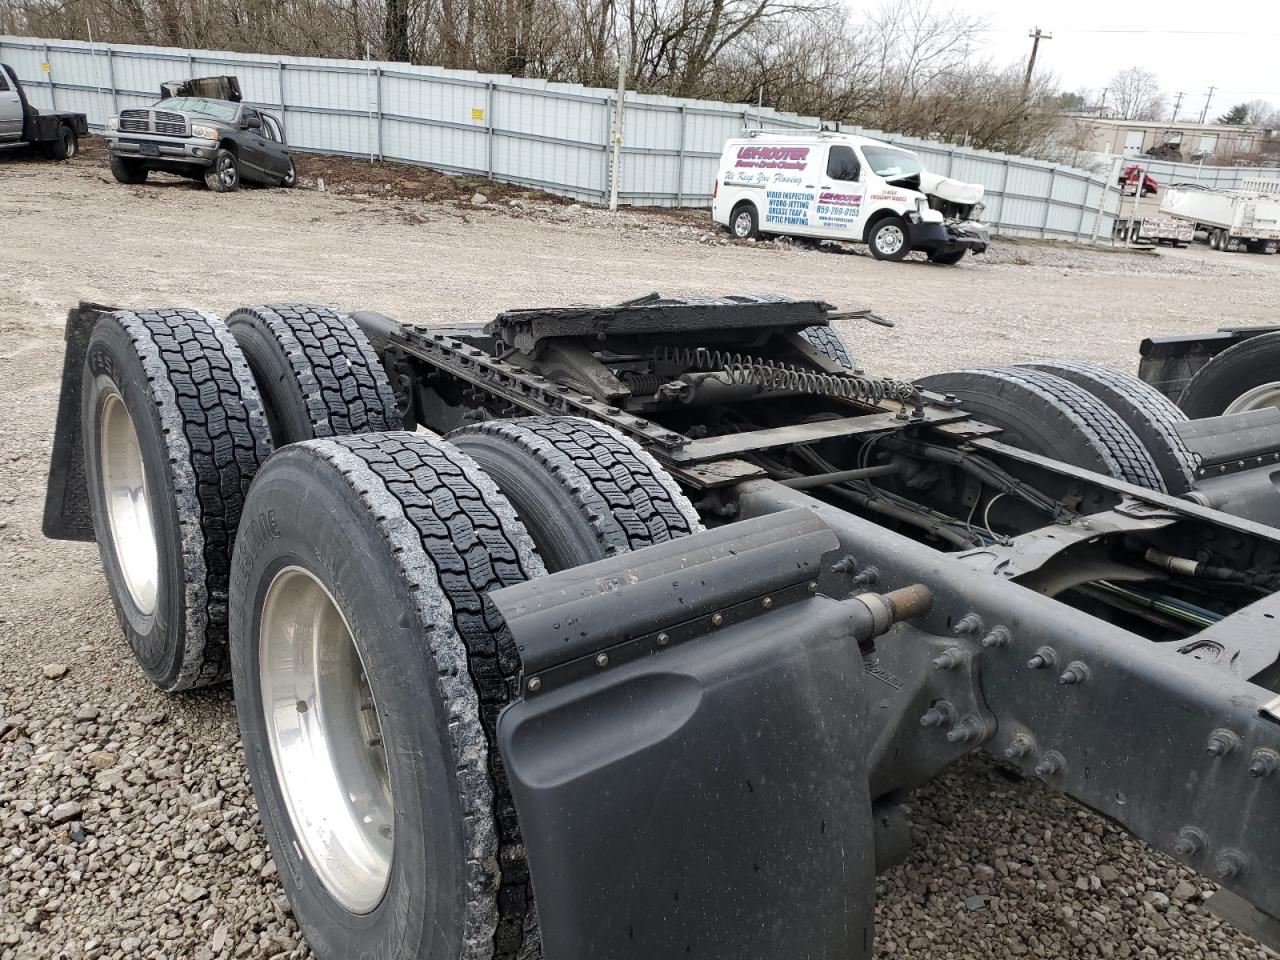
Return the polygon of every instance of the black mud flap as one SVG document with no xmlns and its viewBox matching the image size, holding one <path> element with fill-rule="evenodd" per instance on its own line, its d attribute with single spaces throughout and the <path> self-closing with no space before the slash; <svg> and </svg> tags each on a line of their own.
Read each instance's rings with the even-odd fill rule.
<svg viewBox="0 0 1280 960">
<path fill-rule="evenodd" d="M 65 349 L 54 440 L 49 471 L 42 528 L 45 538 L 64 540 L 93 541 L 95 537 L 88 501 L 81 429 L 81 382 L 88 342 L 99 316 L 112 312 L 114 308 L 83 302 L 68 313 L 65 331 Z"/>
<path fill-rule="evenodd" d="M 497 733 L 528 853 L 546 960 L 836 960 L 871 957 L 875 847 L 866 765 L 871 733 L 862 688 L 864 665 L 844 605 L 815 593 L 817 577 L 836 539 L 809 511 L 789 511 L 678 540 L 490 594 L 522 654 L 524 696 L 501 714 Z"/>
</svg>

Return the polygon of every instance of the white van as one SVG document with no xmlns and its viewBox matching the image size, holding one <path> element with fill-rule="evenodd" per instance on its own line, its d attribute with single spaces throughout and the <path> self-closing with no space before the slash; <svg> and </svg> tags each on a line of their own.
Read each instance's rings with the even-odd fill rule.
<svg viewBox="0 0 1280 960">
<path fill-rule="evenodd" d="M 764 234 L 789 235 L 867 243 L 877 260 L 900 260 L 913 250 L 923 251 L 934 263 L 955 264 L 969 251 L 982 254 L 990 243 L 990 232 L 981 222 L 983 187 L 927 173 L 916 153 L 865 137 L 826 131 L 798 132 L 752 131 L 725 144 L 713 193 L 712 218 L 743 240 Z"/>
</svg>

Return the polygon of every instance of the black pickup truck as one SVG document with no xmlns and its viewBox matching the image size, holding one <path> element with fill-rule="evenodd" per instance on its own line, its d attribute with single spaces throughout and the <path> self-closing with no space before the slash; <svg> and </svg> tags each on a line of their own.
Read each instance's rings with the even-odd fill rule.
<svg viewBox="0 0 1280 960">
<path fill-rule="evenodd" d="M 78 151 L 79 137 L 88 133 L 86 114 L 82 113 L 43 111 L 31 106 L 13 68 L 5 64 L 0 64 L 0 147 L 24 143 L 35 145 L 45 155 L 53 159 L 64 160 L 74 157 Z"/>
</svg>

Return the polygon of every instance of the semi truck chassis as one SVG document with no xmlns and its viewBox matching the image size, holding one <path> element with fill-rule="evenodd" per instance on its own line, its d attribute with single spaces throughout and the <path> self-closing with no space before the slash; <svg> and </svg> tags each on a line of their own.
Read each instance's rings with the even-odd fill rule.
<svg viewBox="0 0 1280 960">
<path fill-rule="evenodd" d="M 87 303 L 72 311 L 44 525 L 48 537 L 98 540 L 120 622 L 144 669 L 167 690 L 233 677 L 254 789 L 286 892 L 317 956 L 632 958 L 871 957 L 875 875 L 905 858 L 911 843 L 904 799 L 960 757 L 980 750 L 1074 798 L 1221 885 L 1208 904 L 1267 946 L 1280 941 L 1280 630 L 1280 497 L 1271 478 L 1280 460 L 1280 411 L 1156 424 L 1154 400 L 1117 401 L 1124 380 L 1071 364 L 948 373 L 913 383 L 865 375 L 830 322 L 875 315 L 780 297 L 662 298 L 657 294 L 616 305 L 508 310 L 486 325 L 411 327 L 381 315 L 302 305 L 245 308 L 223 321 L 198 311 L 118 311 Z M 438 791 L 405 785 L 439 766 L 461 798 L 440 817 L 460 825 L 455 839 L 408 868 Z M 147 460 L 151 437 L 185 439 L 191 474 Z M 356 798 L 317 814 L 288 778 Z M 123 552 L 125 522 L 151 534 L 156 560 Z M 292 745 L 312 743 L 311 766 L 298 767 Z M 1043 403 L 1046 442 L 1025 415 Z M 159 623 L 170 593 L 179 615 Z"/>
</svg>

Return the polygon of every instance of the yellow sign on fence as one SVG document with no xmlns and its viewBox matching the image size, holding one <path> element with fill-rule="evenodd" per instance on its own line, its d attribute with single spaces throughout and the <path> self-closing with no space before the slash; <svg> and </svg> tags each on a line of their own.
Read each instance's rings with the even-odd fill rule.
<svg viewBox="0 0 1280 960">
<path fill-rule="evenodd" d="M 474 121 L 483 122 L 485 119 L 485 112 L 484 108 L 476 107 L 471 108 L 471 119 Z"/>
</svg>

